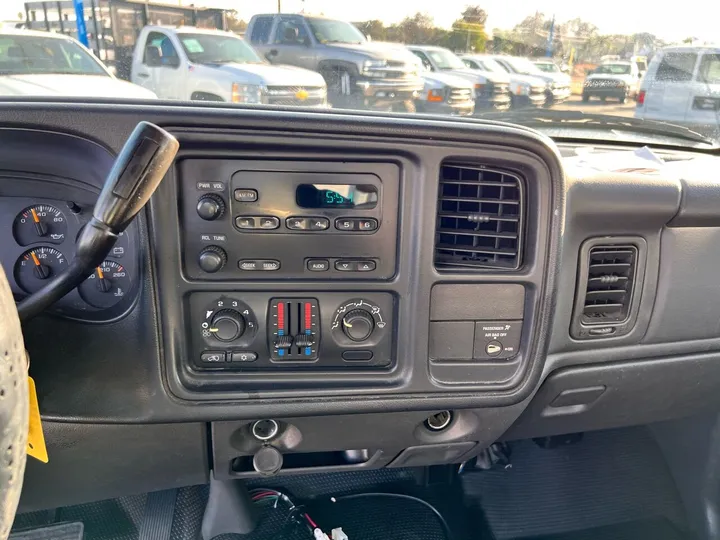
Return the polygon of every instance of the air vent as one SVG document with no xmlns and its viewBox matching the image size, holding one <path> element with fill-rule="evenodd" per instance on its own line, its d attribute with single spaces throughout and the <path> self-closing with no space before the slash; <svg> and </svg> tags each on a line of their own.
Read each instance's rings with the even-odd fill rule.
<svg viewBox="0 0 720 540">
<path fill-rule="evenodd" d="M 517 269 L 521 263 L 524 206 L 522 179 L 518 176 L 504 171 L 466 165 L 444 164 L 440 170 L 438 208 L 435 241 L 435 264 L 438 269 L 445 270 L 464 268 L 490 268 Z"/>
<path fill-rule="evenodd" d="M 632 296 L 638 251 L 636 247 L 631 245 L 623 245 L 605 246 L 599 245 L 591 248 L 588 257 L 588 276 L 581 322 L 586 325 L 614 323 L 621 322 L 628 318 Z"/>
</svg>

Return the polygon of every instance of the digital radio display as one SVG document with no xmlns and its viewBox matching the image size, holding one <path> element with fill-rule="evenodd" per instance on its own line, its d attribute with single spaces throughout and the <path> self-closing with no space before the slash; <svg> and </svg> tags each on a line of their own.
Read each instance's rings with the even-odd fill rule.
<svg viewBox="0 0 720 540">
<path fill-rule="evenodd" d="M 303 208 L 316 209 L 320 208 L 369 209 L 374 208 L 378 201 L 378 191 L 376 186 L 367 184 L 299 184 L 296 191 L 296 203 Z"/>
</svg>

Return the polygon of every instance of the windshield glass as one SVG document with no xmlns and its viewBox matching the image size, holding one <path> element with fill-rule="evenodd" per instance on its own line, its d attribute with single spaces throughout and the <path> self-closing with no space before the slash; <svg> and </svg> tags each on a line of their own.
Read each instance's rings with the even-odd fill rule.
<svg viewBox="0 0 720 540">
<path fill-rule="evenodd" d="M 202 64 L 245 63 L 263 63 L 262 59 L 258 56 L 254 49 L 241 39 L 231 36 L 204 34 L 180 34 L 180 38 L 183 48 L 191 62 Z"/>
<path fill-rule="evenodd" d="M 84 5 L 84 25 L 79 25 L 72 1 L 0 0 L 0 20 L 18 22 L 0 33 L 0 97 L 50 95 L 85 100 L 91 84 L 68 84 L 67 78 L 50 76 L 68 73 L 91 76 L 114 74 L 118 81 L 98 81 L 91 94 L 98 102 L 119 95 L 138 100 L 152 97 L 188 104 L 203 100 L 206 107 L 290 107 L 360 115 L 369 112 L 414 118 L 427 123 L 429 114 L 456 122 L 458 116 L 492 119 L 529 126 L 556 137 L 636 141 L 639 133 L 678 138 L 683 146 L 705 136 L 720 142 L 720 48 L 717 43 L 720 2 L 690 0 L 668 11 L 622 0 L 608 0 L 600 6 L 564 0 L 521 0 L 510 7 L 497 0 L 467 0 L 395 2 L 384 0 L 253 0 L 76 0 Z M 451 89 L 456 75 L 475 86 L 474 100 L 458 101 Z M 11 76 L 46 74 L 41 85 L 11 80 Z M 439 78 L 424 72 L 435 70 Z"/>
<path fill-rule="evenodd" d="M 550 63 L 535 63 L 536 67 L 540 70 L 547 73 L 557 73 L 561 70 L 555 65 Z"/>
<path fill-rule="evenodd" d="M 594 74 L 606 74 L 623 75 L 631 73 L 631 66 L 628 64 L 604 64 L 595 69 Z"/>
<path fill-rule="evenodd" d="M 459 69 L 463 69 L 466 67 L 460 58 L 448 50 L 440 49 L 431 49 L 426 51 L 426 53 L 432 60 L 438 69 L 444 70 Z"/>
<path fill-rule="evenodd" d="M 503 60 L 510 66 L 512 71 L 516 73 L 532 75 L 533 74 L 539 74 L 541 73 L 537 66 L 530 61 L 526 59 L 522 58 L 507 58 Z"/>
<path fill-rule="evenodd" d="M 321 43 L 351 43 L 359 44 L 365 41 L 365 36 L 354 26 L 348 22 L 338 20 L 334 20 L 314 18 L 308 18 L 308 23 L 317 41 Z"/>
<path fill-rule="evenodd" d="M 94 58 L 74 42 L 68 39 L 41 36 L 0 34 L 0 75 L 60 74 L 87 75 L 108 75 Z"/>
</svg>

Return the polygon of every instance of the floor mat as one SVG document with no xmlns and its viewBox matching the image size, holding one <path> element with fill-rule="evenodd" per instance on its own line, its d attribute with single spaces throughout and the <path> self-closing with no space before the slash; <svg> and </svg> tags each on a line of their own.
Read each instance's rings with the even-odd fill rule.
<svg viewBox="0 0 720 540">
<path fill-rule="evenodd" d="M 55 524 L 35 529 L 14 532 L 9 536 L 8 540 L 83 540 L 83 534 L 84 528 L 82 522 L 75 522 L 73 523 L 65 523 Z"/>
<path fill-rule="evenodd" d="M 505 540 L 542 536 L 568 531 L 579 531 L 616 524 L 657 519 L 667 519 L 681 530 L 685 528 L 681 502 L 660 451 L 645 428 L 627 429 L 587 433 L 579 444 L 544 450 L 530 440 L 512 443 L 511 467 L 507 469 L 476 472 L 463 475 L 463 485 L 467 497 L 478 498 L 496 540 Z M 654 538 L 646 533 L 634 538 Z"/>
<path fill-rule="evenodd" d="M 651 520 L 649 521 L 637 521 L 580 531 L 537 537 L 518 539 L 522 540 L 640 540 L 644 539 L 661 540 L 688 540 L 688 537 L 679 532 L 668 520 Z"/>
</svg>

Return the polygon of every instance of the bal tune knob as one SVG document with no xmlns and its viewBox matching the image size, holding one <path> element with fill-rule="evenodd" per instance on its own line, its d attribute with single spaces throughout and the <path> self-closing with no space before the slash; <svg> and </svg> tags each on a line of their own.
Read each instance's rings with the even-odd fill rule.
<svg viewBox="0 0 720 540">
<path fill-rule="evenodd" d="M 217 272 L 223 268 L 227 262 L 227 254 L 221 247 L 212 245 L 204 248 L 200 253 L 198 257 L 198 265 L 204 272 L 211 273 Z"/>
<path fill-rule="evenodd" d="M 221 217 L 225 211 L 225 204 L 223 200 L 219 195 L 213 194 L 204 194 L 198 201 L 196 208 L 198 214 L 203 220 L 212 221 Z"/>
<path fill-rule="evenodd" d="M 375 327 L 375 323 L 372 315 L 367 311 L 363 309 L 354 309 L 347 313 L 342 320 L 342 329 L 346 336 L 353 341 L 360 342 L 369 338 Z"/>
<path fill-rule="evenodd" d="M 235 340 L 242 336 L 246 327 L 245 319 L 238 311 L 231 309 L 225 309 L 217 312 L 213 318 L 209 330 L 216 339 L 223 342 L 230 342 Z"/>
</svg>

